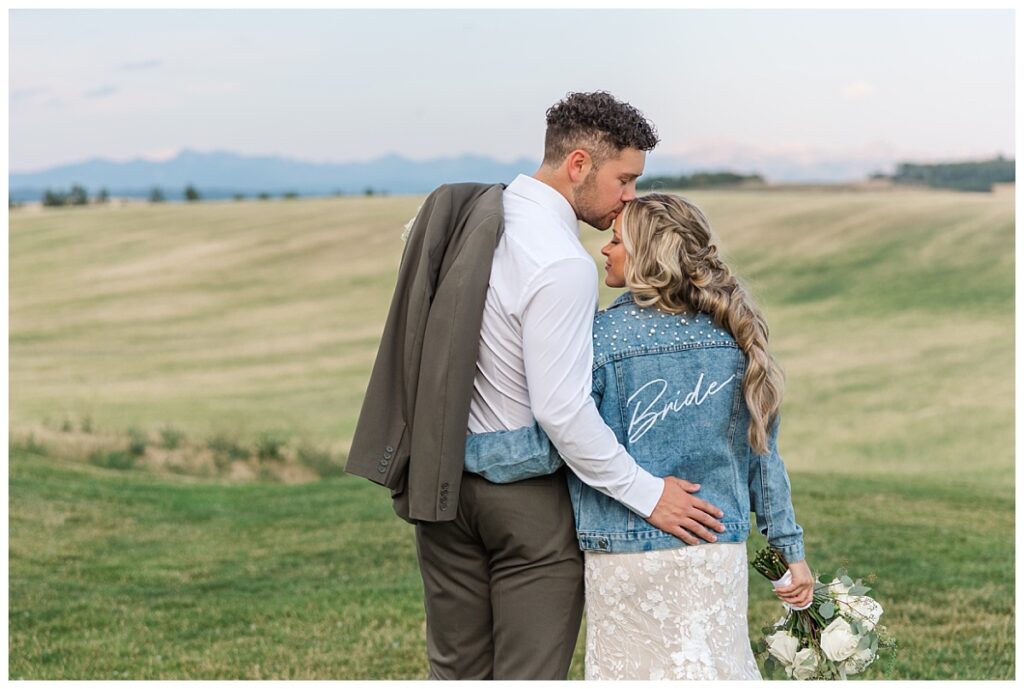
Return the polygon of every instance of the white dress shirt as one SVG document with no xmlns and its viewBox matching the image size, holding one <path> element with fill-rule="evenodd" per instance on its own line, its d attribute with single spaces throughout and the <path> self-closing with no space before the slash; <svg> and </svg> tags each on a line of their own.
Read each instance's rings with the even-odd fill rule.
<svg viewBox="0 0 1024 689">
<path fill-rule="evenodd" d="M 591 396 L 593 351 L 592 330 L 598 296 L 596 264 L 578 240 L 579 228 L 575 213 L 566 199 L 552 187 L 529 176 L 519 175 L 503 192 L 505 230 L 495 251 L 481 327 L 481 339 L 467 430 L 474 433 L 513 429 L 533 425 L 535 418 L 567 464 L 582 481 L 644 516 L 651 515 L 662 493 L 664 482 L 637 465 L 602 419 Z"/>
</svg>

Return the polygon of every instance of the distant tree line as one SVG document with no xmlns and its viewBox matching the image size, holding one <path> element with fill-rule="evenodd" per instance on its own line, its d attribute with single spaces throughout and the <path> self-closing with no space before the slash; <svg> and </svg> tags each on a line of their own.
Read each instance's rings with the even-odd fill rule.
<svg viewBox="0 0 1024 689">
<path fill-rule="evenodd" d="M 991 191 L 994 184 L 1015 182 L 1015 161 L 1000 156 L 995 159 L 982 161 L 953 163 L 929 164 L 899 163 L 895 174 L 890 177 L 880 174 L 872 175 L 876 179 L 889 179 L 898 184 L 912 184 L 969 191 Z"/>
<path fill-rule="evenodd" d="M 64 206 L 81 206 L 86 205 L 90 202 L 87 191 L 83 186 L 75 184 L 67 191 L 46 189 L 43 194 L 42 203 L 45 206 L 55 207 Z M 105 188 L 100 190 L 92 201 L 97 204 L 103 204 L 109 202 L 109 194 Z"/>
<path fill-rule="evenodd" d="M 110 195 L 107 189 L 102 187 L 90 201 L 87 190 L 82 185 L 76 184 L 68 190 L 45 188 L 42 197 L 42 205 L 49 207 L 76 206 L 84 206 L 90 203 L 104 204 L 110 201 Z M 194 184 L 188 184 L 184 188 L 180 197 L 187 202 L 198 202 L 203 200 L 204 196 Z M 161 186 L 153 186 L 144 197 L 151 203 L 162 203 L 168 200 L 167 194 Z M 389 195 L 386 190 L 380 190 L 367 186 L 361 194 L 368 197 Z M 236 201 L 246 200 L 246 193 L 232 193 L 228 196 L 214 192 L 212 198 L 230 198 Z M 280 199 L 291 200 L 300 198 L 300 193 L 294 189 L 279 193 Z M 252 195 L 256 200 L 269 200 L 273 196 L 268 192 L 260 192 Z M 9 208 L 17 208 L 22 204 L 9 198 Z M 337 197 L 344 196 L 345 192 L 337 188 L 332 194 Z"/>
<path fill-rule="evenodd" d="M 764 179 L 760 174 L 743 175 L 725 171 L 719 172 L 700 172 L 689 175 L 671 176 L 658 176 L 644 177 L 639 180 L 638 186 L 643 190 L 704 188 L 737 186 L 747 184 L 764 184 Z"/>
</svg>

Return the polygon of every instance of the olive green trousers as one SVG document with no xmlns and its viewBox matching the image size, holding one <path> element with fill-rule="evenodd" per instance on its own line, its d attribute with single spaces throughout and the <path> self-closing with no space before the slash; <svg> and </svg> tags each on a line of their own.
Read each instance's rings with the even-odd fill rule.
<svg viewBox="0 0 1024 689">
<path fill-rule="evenodd" d="M 424 584 L 427 648 L 431 679 L 566 680 L 579 632 L 583 606 L 583 558 L 578 547 L 564 469 L 554 474 L 507 484 L 493 484 L 474 474 L 463 473 L 456 520 L 416 524 L 417 553 Z"/>
</svg>

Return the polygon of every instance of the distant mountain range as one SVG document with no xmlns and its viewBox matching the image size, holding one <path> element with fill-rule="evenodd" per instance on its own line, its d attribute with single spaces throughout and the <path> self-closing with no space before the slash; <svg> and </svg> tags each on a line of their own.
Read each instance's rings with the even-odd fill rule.
<svg viewBox="0 0 1024 689">
<path fill-rule="evenodd" d="M 368 188 L 377 193 L 407 194 L 425 193 L 443 183 L 460 181 L 507 182 L 520 173 L 531 174 L 540 161 L 523 158 L 509 163 L 474 154 L 419 161 L 392 154 L 367 162 L 317 163 L 277 156 L 249 156 L 226 152 L 201 152 L 185 149 L 172 159 L 159 161 L 140 159 L 124 162 L 96 159 L 28 173 L 10 172 L 9 187 L 13 201 L 39 200 L 46 189 L 65 190 L 78 183 L 92 195 L 104 187 L 111 196 L 145 197 L 158 186 L 168 199 L 182 198 L 185 185 L 194 185 L 205 198 L 227 198 L 238 193 L 250 196 L 261 193 L 277 195 L 293 191 L 303 196 L 364 193 Z M 760 174 L 770 182 L 840 182 L 864 179 L 873 172 L 891 169 L 898 160 L 890 150 L 876 150 L 854 156 L 839 157 L 804 151 L 767 152 L 735 147 L 701 147 L 685 154 L 660 154 L 655 150 L 649 157 L 646 173 L 653 175 L 675 175 L 724 170 L 745 174 Z"/>
<path fill-rule="evenodd" d="M 363 193 L 367 190 L 398 194 L 426 192 L 445 182 L 464 181 L 496 182 L 510 180 L 521 172 L 533 173 L 538 162 L 523 159 L 506 164 L 486 157 L 470 155 L 417 162 L 397 155 L 389 155 L 369 162 L 317 163 L 275 156 L 247 156 L 226 152 L 198 152 L 186 149 L 170 160 L 152 161 L 141 159 L 125 162 L 96 159 L 31 173 L 10 173 L 9 180 L 12 198 L 19 201 L 40 199 L 45 189 L 66 189 L 75 184 L 81 184 L 92 194 L 104 187 L 111 196 L 147 196 L 153 187 L 160 187 L 168 199 L 180 198 L 186 185 L 194 185 L 205 198 L 225 198 L 237 193 L 252 195 L 265 192 L 275 196 L 292 191 L 304 196 Z"/>
</svg>

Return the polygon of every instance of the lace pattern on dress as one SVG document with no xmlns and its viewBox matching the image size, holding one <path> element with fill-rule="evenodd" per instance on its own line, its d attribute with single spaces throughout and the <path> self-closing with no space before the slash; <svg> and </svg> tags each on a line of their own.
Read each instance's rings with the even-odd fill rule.
<svg viewBox="0 0 1024 689">
<path fill-rule="evenodd" d="M 585 553 L 586 610 L 587 622 L 585 673 L 587 680 L 614 679 L 655 680 L 683 679 L 702 680 L 761 679 L 750 645 L 747 623 L 747 594 L 748 578 L 745 543 L 722 543 L 634 553 Z"/>
</svg>

